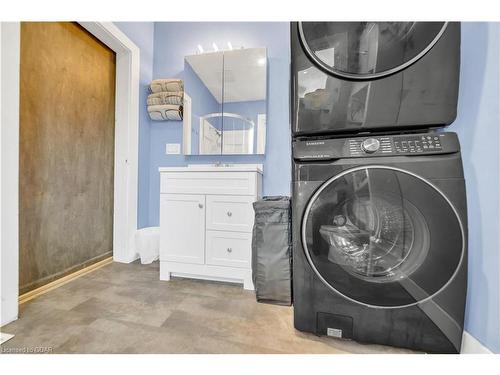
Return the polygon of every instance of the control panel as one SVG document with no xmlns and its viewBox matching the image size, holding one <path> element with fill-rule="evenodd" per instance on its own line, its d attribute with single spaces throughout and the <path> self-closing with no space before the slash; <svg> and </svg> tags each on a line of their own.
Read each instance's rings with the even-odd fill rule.
<svg viewBox="0 0 500 375">
<path fill-rule="evenodd" d="M 393 142 L 395 151 L 401 153 L 413 153 L 430 152 L 442 150 L 441 140 L 439 134 L 432 134 L 431 135 L 405 136 L 395 137 Z"/>
<path fill-rule="evenodd" d="M 349 140 L 349 149 L 352 156 L 362 156 L 366 154 L 372 154 L 376 152 L 383 154 L 398 154 L 427 153 L 442 150 L 441 140 L 439 134 L 432 134 L 430 135 L 411 135 L 387 136 L 364 138 L 359 139 L 355 138 Z"/>
<path fill-rule="evenodd" d="M 458 152 L 460 149 L 458 139 L 455 133 L 446 132 L 444 133 L 433 133 L 372 136 L 301 141 L 294 142 L 294 158 L 305 160 L 322 160 L 339 158 L 393 156 L 397 156 L 425 154 L 434 154 Z"/>
</svg>

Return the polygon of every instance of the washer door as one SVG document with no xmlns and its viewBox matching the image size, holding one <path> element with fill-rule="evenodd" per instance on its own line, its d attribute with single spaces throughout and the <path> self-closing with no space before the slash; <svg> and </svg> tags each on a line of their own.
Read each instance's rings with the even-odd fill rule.
<svg viewBox="0 0 500 375">
<path fill-rule="evenodd" d="M 427 53 L 439 39 L 446 29 L 447 22 L 302 22 L 298 24 L 300 38 L 305 51 L 314 62 L 329 73 L 342 78 L 354 80 L 366 80 L 375 79 L 395 73 L 404 69 L 415 62 Z"/>
<path fill-rule="evenodd" d="M 313 270 L 325 285 L 349 300 L 373 307 L 393 308 L 413 305 L 431 298 L 444 289 L 457 273 L 464 256 L 464 231 L 457 212 L 448 199 L 434 186 L 422 177 L 400 169 L 382 166 L 368 166 L 350 169 L 326 181 L 314 194 L 307 205 L 302 222 L 302 240 L 305 254 Z"/>
</svg>

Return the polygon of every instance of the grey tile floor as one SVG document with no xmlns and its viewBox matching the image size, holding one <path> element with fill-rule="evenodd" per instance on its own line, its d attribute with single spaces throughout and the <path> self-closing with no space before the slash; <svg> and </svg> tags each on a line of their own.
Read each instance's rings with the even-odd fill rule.
<svg viewBox="0 0 500 375">
<path fill-rule="evenodd" d="M 20 319 L 1 328 L 3 332 L 17 335 L 1 346 L 2 353 L 7 353 L 39 350 L 55 353 L 407 353 L 411 351 L 376 345 L 365 345 L 350 341 L 321 337 L 300 332 L 293 328 L 293 311 L 291 307 L 286 307 L 257 303 L 253 292 L 243 290 L 240 285 L 175 278 L 168 282 L 158 280 L 158 263 L 145 265 L 135 262 L 130 264 L 113 263 L 45 294 L 20 306 Z"/>
</svg>

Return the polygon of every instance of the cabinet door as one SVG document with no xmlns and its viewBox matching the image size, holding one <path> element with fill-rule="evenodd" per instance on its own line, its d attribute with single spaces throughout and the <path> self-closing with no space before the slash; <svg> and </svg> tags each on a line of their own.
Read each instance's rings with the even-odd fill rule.
<svg viewBox="0 0 500 375">
<path fill-rule="evenodd" d="M 160 260 L 196 264 L 204 264 L 205 222 L 205 195 L 193 195 L 161 194 L 160 201 Z"/>
</svg>

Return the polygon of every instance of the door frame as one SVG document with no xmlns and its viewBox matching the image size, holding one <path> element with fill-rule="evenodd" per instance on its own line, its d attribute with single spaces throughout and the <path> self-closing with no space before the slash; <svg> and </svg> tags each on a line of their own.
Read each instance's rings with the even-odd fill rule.
<svg viewBox="0 0 500 375">
<path fill-rule="evenodd" d="M 79 22 L 81 26 L 116 53 L 115 121 L 114 180 L 113 255 L 113 261 L 127 263 L 134 261 L 137 257 L 133 242 L 134 235 L 137 228 L 138 162 L 139 93 L 140 49 L 120 30 L 111 22 Z M 20 22 L 0 22 L 0 67 L 1 75 L 0 108 L 1 125 L 0 138 L 1 149 L 0 156 L 0 204 L 1 284 L 0 327 L 18 318 L 19 278 L 19 221 L 19 127 L 20 55 Z"/>
</svg>

